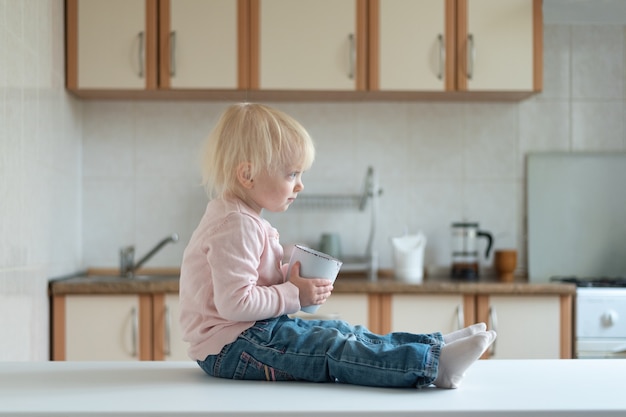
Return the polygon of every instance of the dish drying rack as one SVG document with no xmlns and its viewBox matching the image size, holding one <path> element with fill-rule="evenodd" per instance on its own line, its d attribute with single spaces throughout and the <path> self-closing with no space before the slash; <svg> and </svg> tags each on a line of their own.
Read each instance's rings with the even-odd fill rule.
<svg viewBox="0 0 626 417">
<path fill-rule="evenodd" d="M 375 239 L 378 214 L 378 197 L 382 194 L 382 190 L 379 186 L 377 177 L 375 174 L 374 168 L 370 166 L 367 170 L 363 190 L 361 194 L 348 195 L 320 194 L 307 195 L 305 194 L 298 196 L 298 204 L 293 207 L 310 209 L 353 210 L 364 211 L 370 201 L 370 230 L 364 255 L 360 256 L 342 256 L 343 264 L 341 270 L 345 272 L 366 272 L 369 280 L 374 282 L 377 278 L 378 264 L 378 255 L 374 244 Z"/>
</svg>

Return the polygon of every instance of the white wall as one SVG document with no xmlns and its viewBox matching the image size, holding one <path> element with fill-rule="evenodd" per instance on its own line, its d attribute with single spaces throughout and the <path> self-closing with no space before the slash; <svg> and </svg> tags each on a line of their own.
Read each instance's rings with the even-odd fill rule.
<svg viewBox="0 0 626 417">
<path fill-rule="evenodd" d="M 0 360 L 46 360 L 48 356 L 48 314 L 47 281 L 49 277 L 76 270 L 81 264 L 81 171 L 80 104 L 69 98 L 64 90 L 63 0 L 0 0 L 0 327 L 2 334 L 0 345 Z"/>
<path fill-rule="evenodd" d="M 427 236 L 426 264 L 431 270 L 446 269 L 450 262 L 450 223 L 463 219 L 479 221 L 482 227 L 495 235 L 495 248 L 515 247 L 520 251 L 520 272 L 526 268 L 524 177 L 525 155 L 531 151 L 626 150 L 625 113 L 625 27 L 620 25 L 594 26 L 547 25 L 545 29 L 545 92 L 521 103 L 435 103 L 429 102 L 273 103 L 302 121 L 317 142 L 318 158 L 311 170 L 304 175 L 305 193 L 360 192 L 368 164 L 377 168 L 383 192 L 377 242 L 383 267 L 391 267 L 390 236 L 401 234 L 405 228 L 412 232 L 423 229 Z M 140 254 L 161 238 L 176 230 L 181 236 L 181 243 L 166 248 L 151 261 L 152 266 L 178 266 L 185 245 L 206 203 L 200 187 L 195 157 L 204 138 L 227 103 L 183 102 L 122 102 L 92 101 L 83 103 L 84 117 L 84 217 L 83 230 L 85 249 L 83 261 L 86 266 L 116 266 L 118 247 L 134 242 Z M 368 213 L 296 210 L 297 202 L 287 213 L 266 215 L 280 231 L 282 243 L 299 242 L 316 245 L 323 231 L 340 232 L 345 253 L 363 253 L 368 232 Z M 490 267 L 492 259 L 485 261 L 485 268 Z"/>
</svg>

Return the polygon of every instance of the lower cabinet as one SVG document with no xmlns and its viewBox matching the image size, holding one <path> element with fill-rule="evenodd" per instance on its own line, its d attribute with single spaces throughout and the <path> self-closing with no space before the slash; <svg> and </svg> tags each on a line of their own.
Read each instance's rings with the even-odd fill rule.
<svg viewBox="0 0 626 417">
<path fill-rule="evenodd" d="M 515 294 L 396 294 L 383 295 L 381 329 L 383 333 L 390 331 L 404 331 L 424 333 L 440 331 L 444 334 L 478 322 L 485 322 L 489 328 L 496 330 L 498 337 L 489 350 L 484 354 L 482 358 L 501 359 L 572 359 L 572 296 L 555 294 L 545 295 Z"/>
<path fill-rule="evenodd" d="M 186 354 L 186 345 L 182 342 L 178 322 L 178 294 L 148 294 L 65 295 L 52 297 L 52 327 L 51 360 L 83 361 L 125 361 L 148 360 L 189 360 Z"/>
<path fill-rule="evenodd" d="M 389 319 L 384 321 L 389 322 L 388 331 L 400 331 L 416 333 L 430 333 L 438 331 L 448 333 L 474 323 L 474 295 L 467 296 L 460 294 L 441 295 L 425 294 L 398 294 L 391 296 Z"/>
<path fill-rule="evenodd" d="M 371 331 L 383 334 L 393 331 L 428 333 L 439 331 L 447 333 L 478 322 L 484 322 L 498 333 L 498 338 L 483 358 L 504 359 L 572 359 L 573 315 L 573 295 L 561 295 L 448 293 L 444 294 L 410 293 L 336 293 L 314 314 L 297 313 L 301 318 L 340 318 L 352 324 L 366 325 Z M 52 297 L 51 360 L 93 361 L 172 360 L 189 360 L 178 323 L 179 309 L 178 294 L 174 293 L 122 294 L 93 295 L 79 294 L 56 295 Z"/>
<path fill-rule="evenodd" d="M 477 321 L 487 323 L 488 327 L 497 331 L 498 337 L 485 356 L 494 359 L 572 359 L 572 296 L 546 295 L 477 295 Z"/>
<path fill-rule="evenodd" d="M 354 325 L 360 324 L 369 326 L 369 298 L 368 294 L 334 294 L 319 308 L 315 314 L 311 314 L 300 312 L 293 315 L 305 319 L 339 319 L 344 320 Z"/>
</svg>

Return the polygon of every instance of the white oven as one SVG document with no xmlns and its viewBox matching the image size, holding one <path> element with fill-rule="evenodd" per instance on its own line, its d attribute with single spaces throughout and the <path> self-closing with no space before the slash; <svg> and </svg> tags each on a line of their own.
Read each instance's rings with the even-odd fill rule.
<svg viewBox="0 0 626 417">
<path fill-rule="evenodd" d="M 577 291 L 576 308 L 576 336 L 575 353 L 577 358 L 626 358 L 626 288 L 616 287 L 578 287 Z"/>
</svg>

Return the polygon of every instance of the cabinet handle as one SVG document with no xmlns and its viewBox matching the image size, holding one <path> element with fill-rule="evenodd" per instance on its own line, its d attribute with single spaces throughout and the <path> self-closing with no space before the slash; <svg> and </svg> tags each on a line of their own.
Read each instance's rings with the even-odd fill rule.
<svg viewBox="0 0 626 417">
<path fill-rule="evenodd" d="M 457 329 L 461 329 L 464 328 L 464 322 L 465 324 L 463 308 L 460 304 L 456 309 L 457 325 Z"/>
<path fill-rule="evenodd" d="M 352 81 L 355 77 L 355 67 L 356 55 L 355 38 L 354 34 L 350 33 L 348 36 L 349 44 L 349 67 L 348 78 Z"/>
<path fill-rule="evenodd" d="M 139 63 L 138 68 L 139 68 L 138 75 L 141 79 L 142 78 L 144 77 L 144 64 L 145 58 L 144 37 L 144 33 L 142 30 L 138 35 L 139 40 L 138 53 L 138 59 Z"/>
<path fill-rule="evenodd" d="M 489 327 L 493 330 L 497 332 L 497 314 L 495 308 L 496 307 L 490 306 L 489 311 Z M 491 346 L 489 353 L 489 354 L 492 358 L 495 355 L 496 351 L 496 341 L 494 341 Z"/>
<path fill-rule="evenodd" d="M 438 34 L 439 52 L 439 71 L 437 75 L 438 80 L 442 80 L 443 78 L 444 73 L 445 69 L 445 54 L 446 52 L 445 47 L 444 38 L 442 34 Z"/>
<path fill-rule="evenodd" d="M 170 35 L 170 77 L 174 77 L 176 74 L 176 32 L 171 30 Z"/>
<path fill-rule="evenodd" d="M 474 71 L 475 51 L 475 47 L 473 34 L 469 34 L 468 36 L 467 49 L 467 76 L 468 80 L 472 80 Z"/>
<path fill-rule="evenodd" d="M 138 315 L 137 310 L 134 306 L 131 311 L 131 337 L 132 345 L 131 356 L 136 358 L 138 351 L 138 344 L 137 339 L 139 322 L 138 324 Z"/>
<path fill-rule="evenodd" d="M 164 340 L 164 356 L 171 356 L 171 316 L 169 307 L 166 304 L 164 312 L 165 325 Z"/>
</svg>

